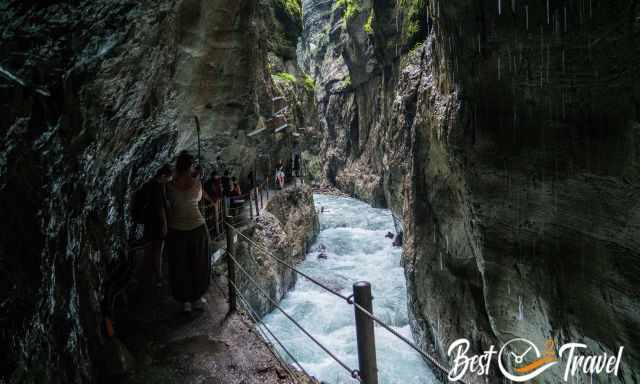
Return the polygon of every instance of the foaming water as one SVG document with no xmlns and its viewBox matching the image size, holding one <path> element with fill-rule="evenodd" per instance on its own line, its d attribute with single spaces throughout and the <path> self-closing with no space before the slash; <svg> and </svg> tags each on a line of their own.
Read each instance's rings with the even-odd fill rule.
<svg viewBox="0 0 640 384">
<path fill-rule="evenodd" d="M 393 232 L 394 228 L 390 211 L 375 208 L 354 199 L 315 194 L 314 198 L 317 209 L 324 207 L 324 212 L 320 214 L 321 231 L 305 260 L 299 267 L 304 272 L 316 278 L 346 296 L 352 294 L 352 286 L 356 281 L 365 280 L 371 282 L 374 299 L 374 313 L 401 334 L 412 339 L 408 323 L 405 280 L 404 273 L 400 263 L 401 249 L 392 245 L 392 240 L 384 237 L 389 232 Z M 348 365 L 354 369 L 358 369 L 353 307 L 301 277 L 281 303 L 282 308 Z M 277 336 L 308 372 L 322 381 L 334 384 L 355 382 L 349 374 L 276 310 L 264 318 L 264 322 Z M 379 382 L 385 384 L 425 384 L 438 382 L 417 353 L 381 327 L 375 327 Z M 321 253 L 327 257 L 320 259 Z"/>
</svg>

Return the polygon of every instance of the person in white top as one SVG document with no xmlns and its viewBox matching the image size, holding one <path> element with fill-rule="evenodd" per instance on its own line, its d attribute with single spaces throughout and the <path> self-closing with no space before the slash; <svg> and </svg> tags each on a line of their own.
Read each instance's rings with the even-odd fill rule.
<svg viewBox="0 0 640 384">
<path fill-rule="evenodd" d="M 203 297 L 209 286 L 211 265 L 209 247 L 209 237 L 205 219 L 202 214 L 198 205 L 203 196 L 210 200 L 203 190 L 201 180 L 201 170 L 195 163 L 193 156 L 184 150 L 178 156 L 175 168 L 176 172 L 174 181 L 168 185 L 168 193 L 171 206 L 168 217 L 167 251 L 168 255 L 170 284 L 173 297 L 178 301 L 183 303 L 185 312 L 190 312 L 192 308 L 203 309 L 206 301 Z"/>
</svg>

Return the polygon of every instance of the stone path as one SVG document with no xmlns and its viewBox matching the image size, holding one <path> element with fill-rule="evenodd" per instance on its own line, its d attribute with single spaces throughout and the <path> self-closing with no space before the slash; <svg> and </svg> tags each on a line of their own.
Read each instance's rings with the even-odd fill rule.
<svg viewBox="0 0 640 384">
<path fill-rule="evenodd" d="M 157 291 L 152 304 L 132 304 L 138 308 L 125 323 L 116 324 L 117 337 L 121 339 L 134 356 L 136 363 L 135 374 L 114 382 L 124 384 L 160 383 L 201 384 L 237 383 L 252 384 L 299 383 L 307 382 L 302 378 L 292 379 L 287 371 L 273 355 L 253 328 L 252 323 L 240 313 L 226 316 L 228 307 L 222 287 L 226 287 L 226 280 L 220 275 L 215 278 L 211 287 L 206 296 L 208 303 L 206 311 L 195 311 L 189 315 L 182 313 L 180 304 L 169 298 L 165 290 Z"/>
</svg>

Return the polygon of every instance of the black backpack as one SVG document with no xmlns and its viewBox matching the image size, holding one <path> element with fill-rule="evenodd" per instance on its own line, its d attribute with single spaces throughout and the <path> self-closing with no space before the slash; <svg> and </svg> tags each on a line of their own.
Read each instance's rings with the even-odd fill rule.
<svg viewBox="0 0 640 384">
<path fill-rule="evenodd" d="M 134 223 L 139 224 L 144 224 L 147 217 L 147 213 L 149 209 L 151 204 L 150 191 L 150 183 L 145 183 L 141 188 L 134 193 L 134 195 L 131 210 L 132 216 Z"/>
</svg>

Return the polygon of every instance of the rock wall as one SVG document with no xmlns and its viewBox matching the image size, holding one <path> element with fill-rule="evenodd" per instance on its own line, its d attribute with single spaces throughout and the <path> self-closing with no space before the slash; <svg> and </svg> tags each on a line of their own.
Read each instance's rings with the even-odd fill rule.
<svg viewBox="0 0 640 384">
<path fill-rule="evenodd" d="M 40 2 L 12 0 L 0 3 L 0 18 L 3 28 L 0 86 L 0 126 L 4 139 L 0 145 L 0 210 L 4 219 L 0 227 L 0 330 L 1 334 L 0 381 L 16 382 L 81 383 L 100 377 L 105 303 L 110 299 L 107 289 L 127 263 L 127 243 L 134 228 L 129 215 L 129 201 L 134 192 L 181 149 L 197 150 L 194 117 L 198 115 L 202 128 L 202 160 L 205 165 L 219 153 L 241 177 L 253 169 L 254 159 L 284 144 L 274 135 L 252 140 L 245 135 L 254 129 L 259 117 L 273 114 L 272 98 L 277 95 L 268 64 L 268 54 L 280 46 L 269 39 L 272 24 L 281 22 L 275 19 L 274 0 L 205 1 L 200 0 Z"/>
<path fill-rule="evenodd" d="M 640 372 L 640 351 L 634 344 L 640 328 L 639 303 L 640 217 L 637 213 L 640 185 L 639 150 L 640 116 L 637 66 L 640 46 L 637 2 L 545 2 L 403 1 L 399 5 L 383 1 L 358 1 L 356 14 L 345 19 L 346 8 L 332 2 L 305 0 L 304 63 L 315 71 L 323 90 L 317 94 L 324 133 L 323 152 L 326 179 L 348 192 L 377 205 L 387 205 L 403 216 L 405 227 L 404 259 L 414 334 L 424 348 L 446 358 L 446 347 L 457 338 L 467 337 L 476 353 L 515 337 L 526 337 L 539 345 L 552 338 L 558 345 L 571 341 L 586 343 L 592 353 L 616 352 L 619 346 L 625 347 L 621 377 L 599 377 L 600 382 L 637 382 Z M 560 367 L 537 378 L 537 382 L 559 382 Z M 502 380 L 496 368 L 491 381 Z M 469 374 L 469 382 L 483 381 Z"/>
<path fill-rule="evenodd" d="M 337 7 L 335 1 L 305 0 L 303 6 L 305 10 L 303 36 L 305 49 L 300 52 L 300 60 L 308 71 L 313 74 L 318 85 L 316 96 L 321 127 L 324 133 L 321 148 L 321 155 L 325 180 L 338 186 L 344 191 L 378 206 L 390 206 L 397 212 L 402 211 L 402 185 L 407 172 L 406 156 L 410 149 L 411 137 L 410 131 L 415 103 L 410 90 L 399 89 L 398 85 L 400 81 L 398 67 L 394 61 L 398 57 L 386 58 L 375 46 L 375 34 L 364 29 L 374 4 L 369 0 L 358 2 L 361 10 L 346 23 L 344 7 Z M 380 40 L 394 47 L 394 34 L 380 35 Z"/>
<path fill-rule="evenodd" d="M 261 216 L 257 218 L 254 224 L 243 230 L 243 234 L 258 246 L 257 247 L 250 244 L 240 236 L 236 248 L 238 261 L 260 287 L 274 302 L 279 302 L 282 298 L 296 283 L 297 274 L 265 253 L 266 250 L 283 262 L 293 266 L 304 260 L 307 248 L 312 243 L 319 231 L 319 222 L 314 203 L 312 189 L 307 186 L 302 185 L 294 187 L 290 187 L 272 197 Z M 264 316 L 276 307 L 262 294 L 239 269 L 236 274 L 239 286 L 245 296 L 259 316 Z"/>
</svg>

